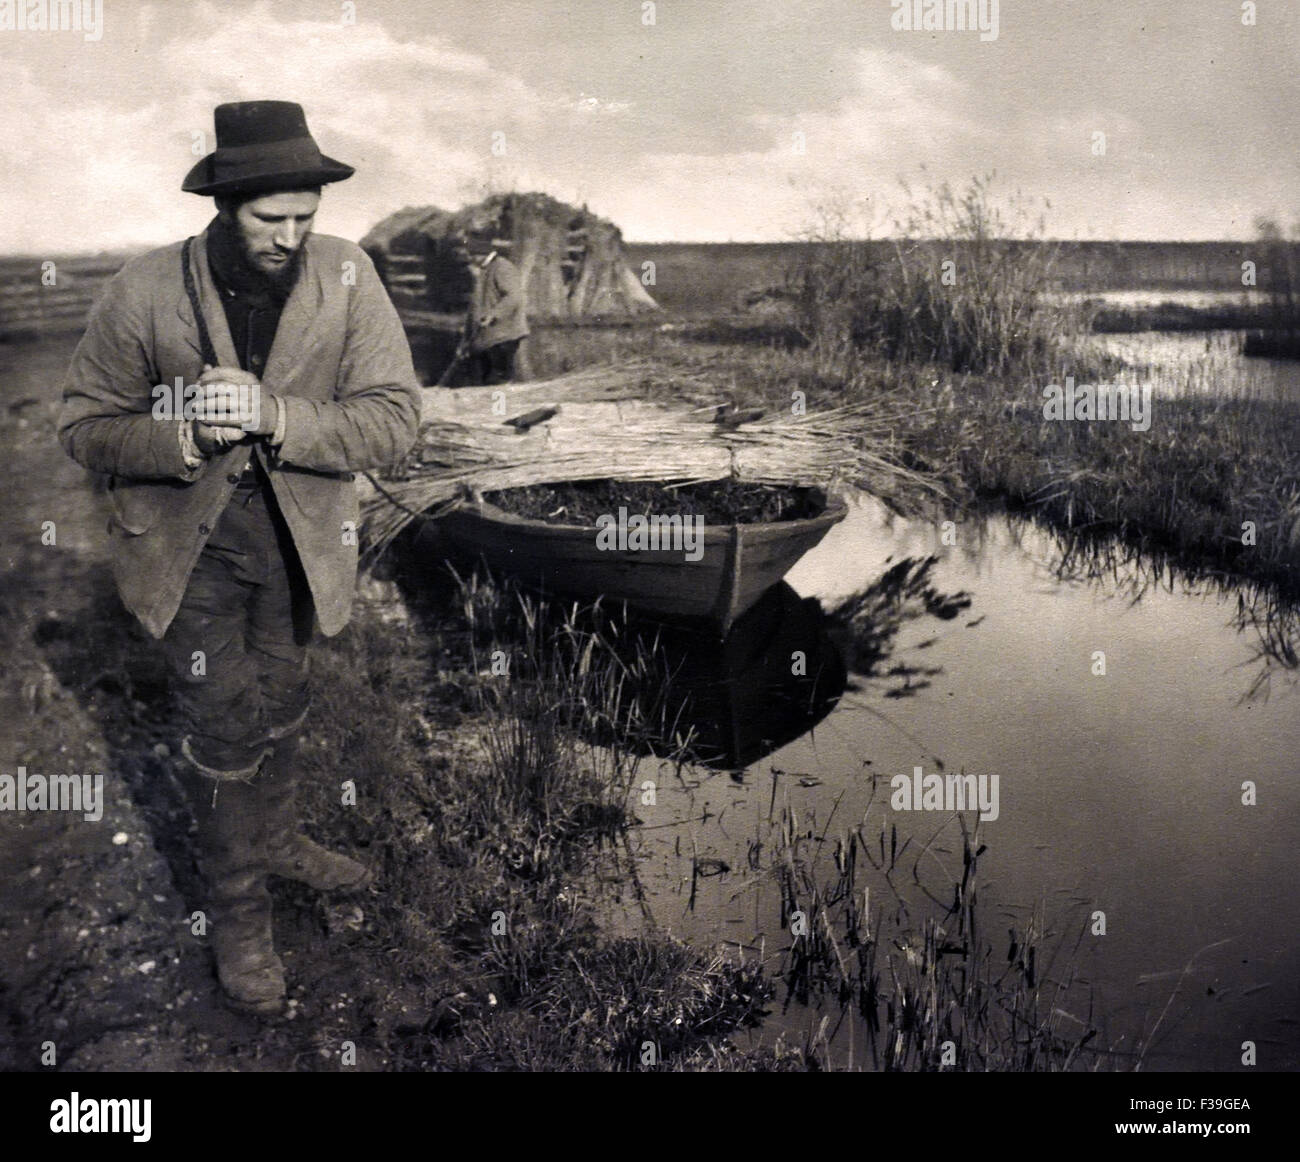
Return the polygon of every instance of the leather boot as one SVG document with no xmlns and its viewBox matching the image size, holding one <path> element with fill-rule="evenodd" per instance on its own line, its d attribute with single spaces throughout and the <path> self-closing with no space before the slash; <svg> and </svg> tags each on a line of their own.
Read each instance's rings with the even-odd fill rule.
<svg viewBox="0 0 1300 1162">
<path fill-rule="evenodd" d="M 266 848 L 268 870 L 272 874 L 304 883 L 319 891 L 364 889 L 373 881 L 373 875 L 363 864 L 321 847 L 300 831 L 295 803 L 295 796 L 300 767 L 298 760 L 299 734 L 275 742 L 273 752 L 264 762 L 257 782 L 267 831 Z"/>
<path fill-rule="evenodd" d="M 237 779 L 218 783 L 195 774 L 192 794 L 198 829 L 198 862 L 208 890 L 209 928 L 221 986 L 232 1006 L 260 1016 L 278 1016 L 284 1008 L 286 990 L 283 966 L 273 947 L 272 902 L 267 886 L 260 796 L 254 784 Z"/>
</svg>

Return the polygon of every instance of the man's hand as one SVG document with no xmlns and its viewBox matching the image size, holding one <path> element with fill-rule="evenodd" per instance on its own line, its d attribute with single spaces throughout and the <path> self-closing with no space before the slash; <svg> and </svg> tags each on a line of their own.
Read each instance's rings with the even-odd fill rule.
<svg viewBox="0 0 1300 1162">
<path fill-rule="evenodd" d="M 233 427 L 211 426 L 196 420 L 192 422 L 192 433 L 194 444 L 203 456 L 208 457 L 243 439 L 246 434 L 241 428 Z"/>
<path fill-rule="evenodd" d="M 278 413 L 278 403 L 273 395 L 264 392 L 258 378 L 251 373 L 239 368 L 206 367 L 196 386 L 201 390 L 192 405 L 195 422 L 195 439 L 202 449 L 204 440 L 213 440 L 219 443 L 235 442 L 227 437 L 232 429 L 239 434 L 234 439 L 241 439 L 244 434 L 269 435 L 274 432 Z"/>
</svg>

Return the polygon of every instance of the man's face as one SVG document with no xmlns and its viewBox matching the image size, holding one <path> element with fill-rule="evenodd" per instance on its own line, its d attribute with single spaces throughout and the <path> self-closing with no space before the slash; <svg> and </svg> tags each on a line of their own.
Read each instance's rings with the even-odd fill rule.
<svg viewBox="0 0 1300 1162">
<path fill-rule="evenodd" d="M 272 193 L 246 201 L 234 211 L 233 217 L 246 261 L 254 268 L 274 279 L 290 268 L 291 261 L 312 229 L 313 220 L 320 201 L 320 194 L 314 190 Z"/>
</svg>

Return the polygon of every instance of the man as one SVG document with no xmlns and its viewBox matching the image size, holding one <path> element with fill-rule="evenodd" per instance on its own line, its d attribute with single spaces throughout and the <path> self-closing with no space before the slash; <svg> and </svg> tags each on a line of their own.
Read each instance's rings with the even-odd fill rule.
<svg viewBox="0 0 1300 1162">
<path fill-rule="evenodd" d="M 523 283 L 518 268 L 496 249 L 476 242 L 472 246 L 467 243 L 464 248 L 474 280 L 466 322 L 465 341 L 470 382 L 479 385 L 500 384 L 514 380 L 520 343 L 528 334 Z"/>
<path fill-rule="evenodd" d="M 308 709 L 308 646 L 315 631 L 335 635 L 348 621 L 357 565 L 355 470 L 392 465 L 410 449 L 418 427 L 418 387 L 403 329 L 367 255 L 350 241 L 311 233 L 322 185 L 348 178 L 354 170 L 320 153 L 297 103 L 258 101 L 220 105 L 215 112 L 217 149 L 192 168 L 181 189 L 216 199 L 218 214 L 200 236 L 129 261 L 102 296 L 68 370 L 59 435 L 66 452 L 87 468 L 112 475 L 110 532 L 115 582 L 125 605 L 162 644 L 175 676 L 187 730 L 181 750 L 191 765 L 201 869 L 208 886 L 208 923 L 222 988 L 233 1004 L 263 1016 L 283 1011 L 284 969 L 273 947 L 268 873 L 293 878 L 322 890 L 361 888 L 371 878 L 363 865 L 319 847 L 299 832 L 293 807 L 299 734 Z"/>
</svg>

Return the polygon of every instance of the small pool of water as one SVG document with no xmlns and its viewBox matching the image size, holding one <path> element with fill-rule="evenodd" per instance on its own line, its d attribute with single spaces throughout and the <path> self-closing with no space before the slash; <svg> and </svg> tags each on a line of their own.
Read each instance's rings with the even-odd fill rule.
<svg viewBox="0 0 1300 1162">
<path fill-rule="evenodd" d="M 792 738 L 789 714 L 770 711 L 752 689 L 775 688 L 766 678 L 744 683 L 733 708 L 704 710 L 715 734 L 738 740 L 728 771 L 645 760 L 639 778 L 656 784 L 655 803 L 639 806 L 631 843 L 645 905 L 606 904 L 610 926 L 639 931 L 646 918 L 693 943 L 777 964 L 791 941 L 762 851 L 782 810 L 818 835 L 895 833 L 919 871 L 905 876 L 918 917 L 925 906 L 920 885 L 961 876 L 961 836 L 953 812 L 902 810 L 890 803 L 894 777 L 946 772 L 998 778 L 997 816 L 979 823 L 981 900 L 986 931 L 997 935 L 1037 914 L 1047 929 L 1048 977 L 1074 982 L 1058 1001 L 1064 1013 L 1099 1026 L 1119 1068 L 1131 1067 L 1140 1050 L 1144 1070 L 1242 1069 L 1243 1042 L 1255 1043 L 1256 1069 L 1300 1069 L 1300 913 L 1295 878 L 1300 829 L 1300 715 L 1291 671 L 1265 673 L 1256 631 L 1236 624 L 1238 597 L 1167 585 L 1142 588 L 1135 566 L 1117 566 L 1103 579 L 1063 578 L 1058 543 L 1044 531 L 998 518 L 948 529 L 898 519 L 864 497 L 838 527 L 791 572 L 776 652 L 739 651 L 770 672 L 798 649 L 826 680 L 819 688 L 802 683 L 806 720 Z M 906 603 L 911 613 L 867 636 L 808 618 L 848 595 L 933 556 Z M 758 1037 L 801 1040 L 839 1008 L 782 1007 L 780 999 Z M 863 1031 L 849 1020 L 826 1042 L 838 1065 L 863 1064 Z M 833 858 L 830 841 L 809 847 L 819 860 Z"/>
<path fill-rule="evenodd" d="M 1106 353 L 1120 357 L 1132 370 L 1131 375 L 1115 378 L 1150 384 L 1157 399 L 1189 395 L 1300 402 L 1300 360 L 1243 356 L 1244 331 L 1218 330 L 1205 332 L 1146 332 L 1094 335 L 1090 340 Z"/>
</svg>

